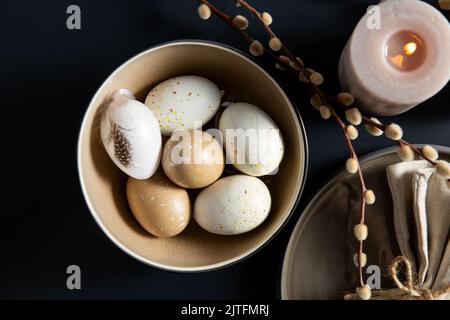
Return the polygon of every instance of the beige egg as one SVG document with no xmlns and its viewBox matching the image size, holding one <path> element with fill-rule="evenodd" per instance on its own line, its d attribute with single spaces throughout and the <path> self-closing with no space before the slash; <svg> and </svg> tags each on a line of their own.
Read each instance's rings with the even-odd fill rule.
<svg viewBox="0 0 450 320">
<path fill-rule="evenodd" d="M 272 202 L 270 192 L 266 185 L 258 178 L 245 175 L 233 175 L 221 179 L 199 193 L 195 201 L 193 212 L 193 217 L 200 226 L 211 233 L 227 235 L 235 235 L 244 233 L 253 230 L 263 223 L 269 214 Z"/>
<path fill-rule="evenodd" d="M 164 147 L 162 159 L 162 166 L 166 174 L 172 181 L 180 186 L 187 188 L 200 188 L 208 186 L 217 180 L 221 175 L 224 169 L 224 156 L 221 144 L 211 135 L 205 132 L 198 130 L 185 130 L 181 131 L 176 131 L 166 143 Z"/>
<path fill-rule="evenodd" d="M 126 188 L 129 206 L 135 217 L 142 227 L 150 233 L 158 237 L 172 237 L 182 232 L 188 224 L 191 216 L 191 209 L 189 197 L 187 191 L 171 182 L 160 169 L 151 178 L 144 180 L 140 180 L 129 177 Z"/>
</svg>

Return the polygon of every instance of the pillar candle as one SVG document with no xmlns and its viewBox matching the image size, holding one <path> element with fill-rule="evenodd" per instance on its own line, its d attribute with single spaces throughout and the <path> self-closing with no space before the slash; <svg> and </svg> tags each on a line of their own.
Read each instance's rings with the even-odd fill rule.
<svg viewBox="0 0 450 320">
<path fill-rule="evenodd" d="M 423 1 L 415 0 L 385 0 L 376 7 L 372 7 L 360 21 L 356 27 L 342 54 L 339 65 L 339 75 L 342 88 L 354 95 L 361 109 L 372 114 L 384 116 L 396 115 L 406 111 L 435 95 L 446 85 L 450 78 L 450 25 L 446 18 L 436 9 Z"/>
</svg>

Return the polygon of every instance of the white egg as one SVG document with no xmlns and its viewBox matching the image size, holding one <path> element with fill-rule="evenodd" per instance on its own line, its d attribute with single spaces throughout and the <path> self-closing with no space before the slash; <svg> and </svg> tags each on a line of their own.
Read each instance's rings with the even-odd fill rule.
<svg viewBox="0 0 450 320">
<path fill-rule="evenodd" d="M 122 89 L 113 93 L 111 100 L 103 112 L 101 117 L 100 130 L 102 142 L 108 154 L 113 161 L 123 172 L 132 177 L 138 179 L 147 179 L 152 176 L 157 169 L 160 161 L 162 140 L 157 119 L 149 109 L 142 103 L 134 99 L 133 94 L 128 90 Z"/>
<path fill-rule="evenodd" d="M 263 111 L 254 105 L 247 103 L 240 102 L 232 104 L 225 109 L 219 121 L 219 129 L 221 130 L 225 143 L 225 147 L 228 160 L 240 171 L 249 175 L 256 176 L 261 176 L 275 173 L 279 166 L 284 154 L 284 142 L 280 130 L 273 120 Z"/>
<path fill-rule="evenodd" d="M 206 230 L 212 233 L 226 235 L 233 235 L 245 233 L 258 227 L 268 216 L 271 206 L 271 196 L 269 191 L 265 184 L 258 178 L 244 175 L 234 175 L 220 179 L 205 189 L 198 195 L 194 205 L 194 218 L 199 225 Z"/>
<path fill-rule="evenodd" d="M 221 93 L 217 86 L 208 79 L 198 76 L 189 75 L 176 77 L 167 80 L 159 84 L 150 91 L 145 101 L 145 103 L 155 115 L 159 122 L 161 133 L 166 136 L 170 136 L 174 130 L 179 129 L 187 129 L 185 130 L 199 129 L 209 121 L 215 114 L 219 108 L 221 97 Z"/>
</svg>

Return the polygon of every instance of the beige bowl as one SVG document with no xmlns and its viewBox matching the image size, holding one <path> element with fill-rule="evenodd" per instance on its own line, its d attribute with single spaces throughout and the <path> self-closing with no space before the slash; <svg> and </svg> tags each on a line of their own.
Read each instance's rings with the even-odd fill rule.
<svg viewBox="0 0 450 320">
<path fill-rule="evenodd" d="M 106 234 L 117 246 L 136 259 L 153 266 L 168 270 L 179 271 L 201 271 L 210 270 L 228 265 L 246 257 L 260 248 L 274 236 L 287 220 L 296 205 L 305 179 L 307 155 L 306 139 L 302 123 L 289 99 L 276 82 L 260 67 L 242 54 L 221 45 L 204 42 L 187 41 L 164 44 L 150 49 L 137 55 L 125 63 L 110 75 L 98 90 L 90 103 L 82 124 L 78 145 L 78 167 L 83 193 L 89 208 L 95 220 Z M 210 79 L 222 89 L 233 94 L 238 100 L 250 102 L 257 105 L 269 114 L 279 126 L 285 140 L 286 151 L 278 174 L 264 179 L 271 191 L 273 203 L 269 217 L 260 227 L 248 233 L 236 236 L 220 236 L 203 231 L 193 220 L 184 232 L 173 238 L 157 238 L 148 234 L 136 221 L 128 206 L 125 189 L 127 177 L 112 162 L 105 151 L 99 138 L 97 121 L 100 107 L 112 92 L 120 88 L 127 88 L 134 92 L 138 99 L 143 101 L 150 89 L 163 80 L 176 76 L 189 74 L 200 75 Z"/>
</svg>

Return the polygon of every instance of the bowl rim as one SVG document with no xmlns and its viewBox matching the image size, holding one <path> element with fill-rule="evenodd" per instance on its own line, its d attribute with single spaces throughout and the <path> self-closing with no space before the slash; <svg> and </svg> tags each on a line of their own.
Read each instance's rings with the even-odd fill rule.
<svg viewBox="0 0 450 320">
<path fill-rule="evenodd" d="M 283 229 L 291 218 L 297 207 L 304 189 L 306 183 L 309 163 L 309 153 L 308 140 L 303 120 L 297 107 L 281 85 L 257 62 L 247 54 L 231 46 L 213 41 L 192 39 L 181 39 L 157 44 L 146 49 L 133 56 L 122 63 L 110 73 L 97 89 L 90 100 L 83 117 L 79 132 L 77 146 L 77 170 L 83 197 L 87 205 L 88 209 L 98 226 L 114 245 L 133 258 L 145 264 L 158 269 L 166 271 L 184 273 L 197 273 L 213 271 L 231 266 L 240 262 L 256 253 L 273 240 L 276 235 Z M 163 48 L 178 45 L 191 45 L 208 46 L 227 51 L 238 56 L 254 66 L 268 78 L 280 91 L 290 103 L 299 123 L 299 128 L 301 132 L 303 140 L 303 144 L 302 149 L 304 156 L 302 175 L 300 183 L 300 187 L 292 208 L 278 228 L 265 240 L 256 246 L 248 250 L 233 258 L 221 262 L 194 267 L 176 267 L 149 260 L 132 251 L 114 237 L 98 217 L 89 198 L 82 172 L 83 165 L 81 160 L 82 140 L 87 124 L 87 116 L 100 91 L 108 82 L 112 77 L 128 65 L 128 64 L 149 53 Z"/>
<path fill-rule="evenodd" d="M 304 230 L 312 215 L 312 209 L 317 202 L 329 189 L 340 178 L 347 174 L 347 173 L 344 167 L 339 167 L 329 180 L 321 186 L 309 201 L 306 206 L 302 211 L 292 231 L 287 244 L 281 264 L 279 267 L 277 285 L 277 298 L 281 300 L 290 300 L 293 298 L 289 298 L 287 283 L 288 281 L 287 276 L 290 261 L 292 260 L 292 255 L 294 242 Z M 389 146 L 368 153 L 359 158 L 362 164 L 383 156 L 395 154 L 397 147 L 393 146 Z M 430 144 L 439 152 L 446 152 L 450 153 L 450 147 Z M 414 144 L 415 147 L 420 148 L 424 147 L 426 144 Z"/>
</svg>

